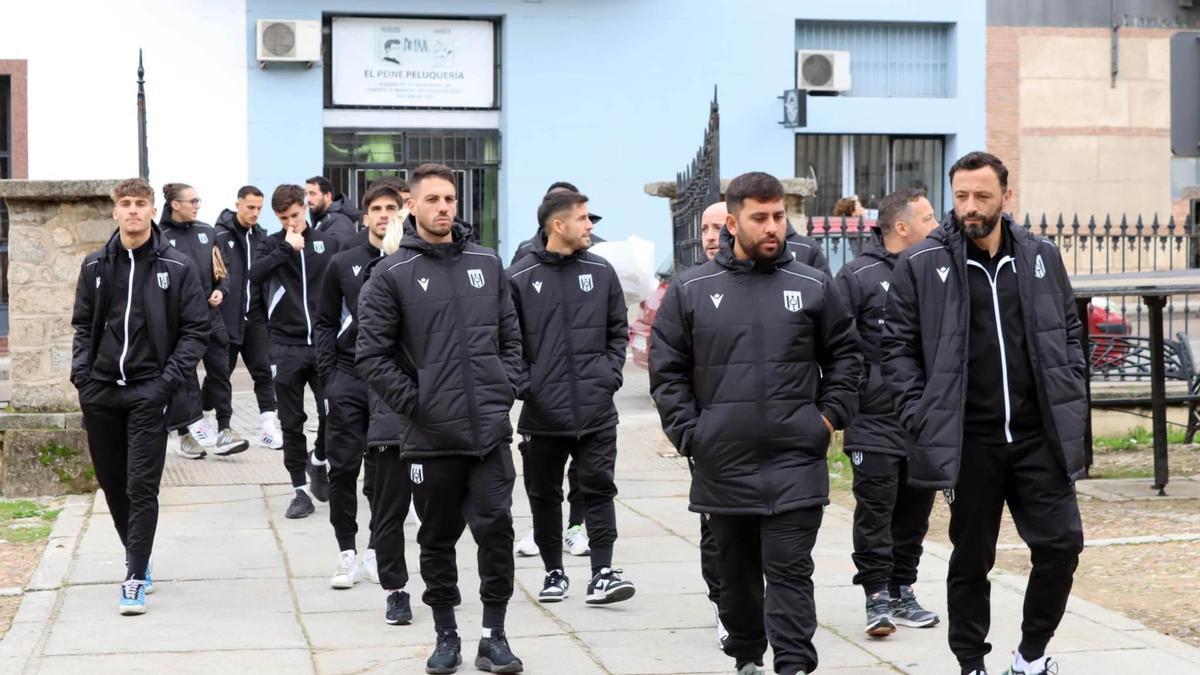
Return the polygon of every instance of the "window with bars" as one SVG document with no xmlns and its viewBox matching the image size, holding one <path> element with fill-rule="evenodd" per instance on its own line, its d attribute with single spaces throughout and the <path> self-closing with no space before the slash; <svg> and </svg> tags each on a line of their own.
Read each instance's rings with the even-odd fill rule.
<svg viewBox="0 0 1200 675">
<path fill-rule="evenodd" d="M 846 96 L 893 97 L 952 97 L 950 53 L 952 23 L 898 23 L 823 21 L 799 21 L 796 30 L 796 49 L 823 49 L 849 51 L 852 85 Z"/>
<path fill-rule="evenodd" d="M 816 179 L 818 191 L 805 208 L 809 215 L 820 216 L 832 215 L 834 205 L 843 196 L 857 195 L 865 209 L 876 209 L 881 198 L 899 188 L 915 187 L 925 190 L 936 213 L 941 213 L 943 208 L 944 142 L 943 137 L 918 137 L 874 135 L 797 134 L 796 139 L 796 176 Z"/>
</svg>

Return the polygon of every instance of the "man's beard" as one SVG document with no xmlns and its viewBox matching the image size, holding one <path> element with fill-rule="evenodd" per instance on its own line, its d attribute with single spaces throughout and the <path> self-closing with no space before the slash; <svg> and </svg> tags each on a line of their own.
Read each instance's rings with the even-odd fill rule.
<svg viewBox="0 0 1200 675">
<path fill-rule="evenodd" d="M 419 223 L 422 229 L 423 229 L 438 237 L 443 237 L 450 233 L 453 227 L 453 221 L 445 226 L 439 225 L 436 221 L 432 220 L 427 223 Z"/>
<path fill-rule="evenodd" d="M 999 210 L 990 217 L 984 217 L 975 212 L 968 214 L 966 218 L 959 218 L 956 212 L 955 216 L 962 231 L 970 238 L 974 240 L 978 240 L 986 238 L 997 226 L 1000 222 L 1002 214 Z M 970 226 L 965 223 L 967 218 L 978 218 L 982 220 L 977 226 Z"/>
<path fill-rule="evenodd" d="M 749 238 L 743 238 L 739 232 L 738 242 L 743 251 L 748 255 L 751 260 L 762 262 L 768 262 L 773 260 L 778 256 L 780 244 L 778 239 L 763 239 L 756 242 L 748 240 Z M 777 246 L 773 252 L 768 253 L 763 250 L 763 246 L 768 242 L 773 242 Z"/>
</svg>

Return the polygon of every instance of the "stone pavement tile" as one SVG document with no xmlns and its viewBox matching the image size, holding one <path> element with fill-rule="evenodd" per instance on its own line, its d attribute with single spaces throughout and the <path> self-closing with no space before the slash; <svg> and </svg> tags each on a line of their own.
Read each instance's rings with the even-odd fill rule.
<svg viewBox="0 0 1200 675">
<path fill-rule="evenodd" d="M 685 539 L 674 536 L 650 536 L 633 538 L 622 543 L 619 539 L 617 544 L 619 552 L 621 564 L 664 562 L 683 562 L 692 561 L 699 565 L 699 551 L 697 547 L 689 543 Z"/>
<path fill-rule="evenodd" d="M 629 630 L 668 630 L 711 627 L 715 625 L 711 604 L 704 594 L 691 594 L 674 597 L 669 603 L 656 596 L 637 596 L 625 602 L 600 606 L 587 605 L 584 601 L 585 592 L 581 584 L 567 601 L 541 606 L 578 633 Z"/>
<path fill-rule="evenodd" d="M 320 672 L 329 675 L 355 675 L 409 673 L 421 673 L 433 644 L 431 639 L 428 644 L 382 648 L 352 649 L 319 652 L 315 657 Z M 523 661 L 526 674 L 599 675 L 605 673 L 587 655 L 583 646 L 565 636 L 534 637 L 512 642 L 513 650 Z M 478 642 L 478 630 L 462 631 L 464 664 L 458 672 L 466 673 L 475 672 L 473 664 Z"/>
<path fill-rule="evenodd" d="M 384 621 L 382 609 L 367 611 L 310 613 L 301 615 L 301 619 L 310 638 L 313 649 L 319 651 L 341 649 L 423 645 L 430 649 L 436 640 L 430 611 L 418 602 L 414 609 L 414 623 L 408 626 L 391 626 Z M 530 637 L 562 635 L 562 628 L 538 608 L 523 602 L 509 605 L 506 621 L 506 629 L 514 650 L 518 650 L 522 639 Z M 463 637 L 477 636 L 482 616 L 482 605 L 465 603 L 456 611 L 456 619 Z"/>
<path fill-rule="evenodd" d="M 637 512 L 652 520 L 670 533 L 680 535 L 699 535 L 700 515 L 689 511 L 687 507 L 687 499 L 682 497 L 661 497 L 625 498 L 623 493 L 618 499 L 618 504 Z M 618 515 L 618 529 L 624 534 L 624 524 Z"/>
<path fill-rule="evenodd" d="M 633 499 L 663 497 L 688 497 L 689 484 L 686 472 L 672 472 L 666 475 L 654 477 L 646 476 L 647 472 L 639 472 L 636 479 L 623 478 L 619 468 L 616 474 L 621 501 L 628 501 Z M 678 473 L 683 475 L 674 475 Z"/>
<path fill-rule="evenodd" d="M 621 547 L 619 539 L 614 566 L 623 570 L 623 578 L 633 582 L 637 590 L 634 601 L 645 596 L 699 594 L 707 593 L 707 588 L 702 577 L 698 560 L 694 561 L 674 562 L 639 563 L 626 564 L 621 559 Z M 580 570 L 581 576 L 577 577 L 568 572 L 572 582 L 571 591 L 582 596 L 586 594 L 586 586 L 590 569 L 586 567 Z"/>
<path fill-rule="evenodd" d="M 157 581 L 253 578 L 282 578 L 286 576 L 282 556 L 277 548 L 273 533 L 268 530 L 231 530 L 223 533 L 207 532 L 194 536 L 163 536 L 161 528 L 155 543 L 152 568 Z M 72 584 L 83 584 L 120 581 L 124 572 L 124 552 L 118 549 L 96 552 L 82 550 L 77 557 L 70 579 Z"/>
<path fill-rule="evenodd" d="M 386 595 L 380 585 L 361 580 L 352 589 L 332 589 L 328 584 L 333 571 L 332 566 L 325 575 L 320 577 L 299 577 L 292 579 L 300 611 L 305 614 L 328 612 L 375 611 L 382 617 L 385 607 Z M 420 615 L 422 611 L 429 613 L 421 603 L 420 599 L 424 586 L 416 569 L 416 554 L 414 550 L 409 556 L 410 571 L 411 577 L 405 589 L 410 595 L 415 615 Z M 477 581 L 465 584 L 466 588 L 477 588 Z"/>
<path fill-rule="evenodd" d="M 433 644 L 430 640 L 428 644 L 415 644 L 400 646 L 345 649 L 316 652 L 313 657 L 319 672 L 325 675 L 393 675 L 399 673 L 423 673 L 425 663 Z M 465 659 L 462 672 L 470 672 L 470 668 Z"/>
<path fill-rule="evenodd" d="M 277 649 L 273 650 L 233 650 L 229 651 L 139 654 L 136 658 L 123 654 L 55 656 L 40 659 L 34 672 L 46 675 L 77 675 L 82 672 L 91 673 L 161 673 L 206 675 L 225 672 L 258 673 L 270 672 L 297 675 L 314 672 L 312 660 L 307 649 Z"/>
<path fill-rule="evenodd" d="M 262 503 L 262 488 L 257 485 L 224 485 L 220 486 L 175 486 L 162 488 L 159 498 L 160 507 L 172 506 L 188 504 L 203 504 L 208 505 L 217 503 L 244 502 L 256 503 L 261 509 Z"/>
<path fill-rule="evenodd" d="M 650 536 L 662 536 L 675 534 L 666 528 L 650 514 L 646 515 L 639 514 L 618 500 L 615 505 L 616 521 L 618 532 L 618 541 L 616 545 L 620 546 L 621 538 L 636 538 Z"/>
<path fill-rule="evenodd" d="M 218 650 L 254 650 L 266 645 L 281 649 L 303 649 L 307 646 L 294 614 L 286 581 L 279 579 L 234 580 L 163 583 L 150 598 L 145 617 L 124 617 L 117 614 L 117 585 L 76 586 L 66 589 L 64 602 L 44 648 L 45 656 L 81 654 L 105 654 L 129 652 L 202 652 Z"/>
<path fill-rule="evenodd" d="M 1063 673 L 1155 673 L 1161 675 L 1195 675 L 1200 673 L 1200 664 L 1189 662 L 1175 655 L 1158 651 L 1143 649 L 1129 650 L 1096 650 L 1080 653 L 1053 652 L 1052 657 L 1059 662 Z"/>
<path fill-rule="evenodd" d="M 26 590 L 33 591 L 52 590 L 60 588 L 64 582 L 70 569 L 72 556 L 76 547 L 77 537 L 73 536 L 52 538 L 48 540 L 38 565 L 25 586 Z"/>
<path fill-rule="evenodd" d="M 706 628 L 645 630 L 622 630 L 587 632 L 577 634 L 607 671 L 616 675 L 648 675 L 686 673 L 690 674 L 711 673 L 730 673 L 734 671 L 734 661 L 716 648 L 714 628 Z"/>
<path fill-rule="evenodd" d="M 31 623 L 45 623 L 50 617 L 58 597 L 58 591 L 25 592 L 20 606 L 12 620 L 12 624 Z"/>
</svg>

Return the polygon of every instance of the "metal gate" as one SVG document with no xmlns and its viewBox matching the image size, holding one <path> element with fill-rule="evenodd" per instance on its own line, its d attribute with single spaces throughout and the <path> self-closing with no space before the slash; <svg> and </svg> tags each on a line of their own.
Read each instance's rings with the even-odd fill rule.
<svg viewBox="0 0 1200 675">
<path fill-rule="evenodd" d="M 677 175 L 675 197 L 671 199 L 675 269 L 680 270 L 694 265 L 703 255 L 700 241 L 701 219 L 703 211 L 710 205 L 720 200 L 719 125 L 719 112 L 716 88 L 710 107 L 709 121 L 702 144 L 691 164 Z"/>
</svg>

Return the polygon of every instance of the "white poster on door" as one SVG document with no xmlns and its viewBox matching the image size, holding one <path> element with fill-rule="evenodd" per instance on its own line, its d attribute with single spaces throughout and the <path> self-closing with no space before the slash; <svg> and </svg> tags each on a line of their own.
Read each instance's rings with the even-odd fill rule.
<svg viewBox="0 0 1200 675">
<path fill-rule="evenodd" d="M 491 21 L 363 18 L 334 17 L 332 21 L 332 100 L 335 105 L 434 108 L 495 108 L 495 27 Z"/>
</svg>

